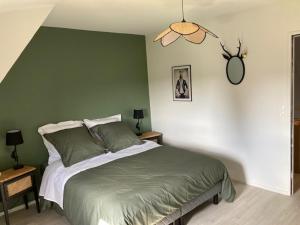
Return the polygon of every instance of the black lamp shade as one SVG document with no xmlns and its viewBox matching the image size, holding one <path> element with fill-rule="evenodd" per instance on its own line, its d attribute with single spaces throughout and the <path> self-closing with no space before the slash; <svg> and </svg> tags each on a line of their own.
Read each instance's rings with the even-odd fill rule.
<svg viewBox="0 0 300 225">
<path fill-rule="evenodd" d="M 22 134 L 20 130 L 9 130 L 11 131 L 7 131 L 6 136 L 6 145 L 11 146 L 13 146 L 21 144 L 24 142 L 23 139 Z"/>
<path fill-rule="evenodd" d="M 138 109 L 134 109 L 134 116 L 133 114 L 134 119 L 143 119 L 144 117 L 143 110 L 141 109 L 136 110 Z"/>
</svg>

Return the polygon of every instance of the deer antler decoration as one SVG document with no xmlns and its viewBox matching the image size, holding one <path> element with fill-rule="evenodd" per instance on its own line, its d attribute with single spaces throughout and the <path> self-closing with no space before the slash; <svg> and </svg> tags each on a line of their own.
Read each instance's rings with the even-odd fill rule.
<svg viewBox="0 0 300 225">
<path fill-rule="evenodd" d="M 240 57 L 242 56 L 240 56 L 241 46 L 241 41 L 239 39 L 239 46 L 238 48 L 237 46 L 238 50 L 237 56 Z"/>
<path fill-rule="evenodd" d="M 225 47 L 225 45 L 220 42 L 222 48 L 226 54 L 222 53 L 224 54 L 222 54 L 223 56 L 226 60 L 230 60 L 233 56 L 234 57 L 234 55 L 231 54 Z M 246 57 L 247 53 L 246 51 L 241 54 L 241 44 L 242 46 L 240 39 L 239 42 L 239 46 L 236 48 L 238 48 L 238 52 L 235 56 L 239 57 L 240 59 L 241 57 L 241 59 Z"/>
<path fill-rule="evenodd" d="M 227 50 L 226 51 L 225 45 L 223 45 L 220 41 L 220 43 L 222 47 L 222 48 L 226 54 L 222 53 L 224 54 L 222 54 L 224 58 L 228 60 L 232 57 L 231 53 Z"/>
</svg>

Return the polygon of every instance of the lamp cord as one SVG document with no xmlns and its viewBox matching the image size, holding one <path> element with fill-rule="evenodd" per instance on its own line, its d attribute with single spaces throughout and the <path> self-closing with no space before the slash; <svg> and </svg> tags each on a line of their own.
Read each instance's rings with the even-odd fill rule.
<svg viewBox="0 0 300 225">
<path fill-rule="evenodd" d="M 185 22 L 184 11 L 183 0 L 182 1 L 182 18 L 183 16 L 182 22 Z"/>
</svg>

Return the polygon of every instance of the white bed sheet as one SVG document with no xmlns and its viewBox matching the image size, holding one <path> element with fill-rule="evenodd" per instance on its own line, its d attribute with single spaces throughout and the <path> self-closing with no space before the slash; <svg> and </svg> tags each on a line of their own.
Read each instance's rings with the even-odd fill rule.
<svg viewBox="0 0 300 225">
<path fill-rule="evenodd" d="M 47 167 L 44 173 L 40 189 L 39 195 L 43 197 L 47 200 L 52 201 L 56 203 L 63 209 L 64 186 L 71 177 L 83 171 L 111 162 L 115 160 L 144 152 L 154 148 L 160 146 L 160 145 L 152 141 L 147 141 L 141 145 L 135 145 L 125 149 L 119 151 L 115 153 L 110 152 L 78 163 L 66 168 L 63 164 L 61 160 L 56 161 Z"/>
</svg>

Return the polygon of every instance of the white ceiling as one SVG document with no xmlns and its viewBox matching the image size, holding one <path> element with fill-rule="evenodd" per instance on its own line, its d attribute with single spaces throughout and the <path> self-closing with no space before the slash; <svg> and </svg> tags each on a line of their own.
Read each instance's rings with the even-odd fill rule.
<svg viewBox="0 0 300 225">
<path fill-rule="evenodd" d="M 173 22 L 177 20 L 181 20 L 181 0 L 0 0 L 0 9 L 14 9 L 25 7 L 31 7 L 46 4 L 54 4 L 56 5 L 44 23 L 45 26 L 60 27 L 89 30 L 138 34 L 147 34 L 160 31 Z M 191 19 L 199 23 L 210 18 L 245 10 L 255 7 L 259 7 L 276 1 L 278 0 L 184 0 L 185 12 L 187 20 Z"/>
<path fill-rule="evenodd" d="M 23 9 L 34 8 L 49 5 L 55 5 L 58 1 L 62 1 L 60 0 L 0 0 L 0 13 L 12 11 L 21 10 Z"/>
</svg>

